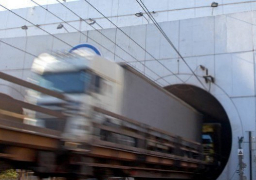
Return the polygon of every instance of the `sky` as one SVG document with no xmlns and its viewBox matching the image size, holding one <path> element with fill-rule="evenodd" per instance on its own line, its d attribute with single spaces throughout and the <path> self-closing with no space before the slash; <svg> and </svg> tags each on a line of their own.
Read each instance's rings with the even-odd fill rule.
<svg viewBox="0 0 256 180">
<path fill-rule="evenodd" d="M 29 7 L 38 6 L 30 0 L 0 0 L 0 4 L 10 9 L 16 9 Z M 39 4 L 44 5 L 58 3 L 56 0 L 33 0 Z M 2 11 L 5 9 L 1 7 L 0 6 L 0 11 Z M 76 0 L 66 0 L 66 2 L 74 1 Z M 63 0 L 59 0 L 61 1 Z"/>
</svg>

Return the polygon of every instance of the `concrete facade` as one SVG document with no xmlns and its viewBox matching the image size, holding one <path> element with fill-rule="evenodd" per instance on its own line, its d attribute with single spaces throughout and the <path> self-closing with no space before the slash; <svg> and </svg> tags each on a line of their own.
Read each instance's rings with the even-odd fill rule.
<svg viewBox="0 0 256 180">
<path fill-rule="evenodd" d="M 53 17 L 50 13 L 39 7 L 34 7 L 15 10 L 15 12 L 54 35 L 56 37 L 51 36 L 29 23 L 6 11 L 0 12 L 0 19 L 4 21 L 0 25 L 0 40 L 36 55 L 45 52 L 60 50 L 67 50 L 76 45 L 83 43 L 90 43 L 99 48 L 103 56 L 114 61 L 126 61 L 147 76 L 163 87 L 170 85 L 183 83 L 196 86 L 206 90 L 216 98 L 224 108 L 230 120 L 232 131 L 232 148 L 228 163 L 218 180 L 239 179 L 236 172 L 238 164 L 237 150 L 238 146 L 238 137 L 244 136 L 246 140 L 243 144 L 244 154 L 244 162 L 248 165 L 244 172 L 248 180 L 249 176 L 249 167 L 248 131 L 252 131 L 255 136 L 256 94 L 255 50 L 256 42 L 256 2 L 252 1 L 232 0 L 218 0 L 220 6 L 215 8 L 210 7 L 212 1 L 192 0 L 161 0 L 161 4 L 154 0 L 146 0 L 145 3 L 149 9 L 156 12 L 154 16 L 173 43 L 184 57 L 186 61 L 204 85 L 203 87 L 151 22 L 146 18 L 133 16 L 142 10 L 135 1 L 115 0 L 92 1 L 95 6 L 115 23 L 142 47 L 142 49 L 97 13 L 83 1 L 68 3 L 66 5 L 83 18 L 94 18 L 99 25 L 95 24 L 93 26 L 110 39 L 105 37 L 60 5 L 46 5 L 45 8 L 67 21 L 73 26 L 81 31 L 81 33 L 63 23 L 67 30 L 55 28 L 61 21 Z M 30 70 L 34 57 L 1 43 L 0 44 L 0 71 L 28 80 L 31 75 Z M 0 91 L 20 100 L 25 99 L 25 89 L 1 80 L 0 85 Z M 203 76 L 205 72 L 200 69 L 200 65 L 205 66 L 216 81 L 210 86 L 204 82 Z M 256 167 L 255 138 L 253 144 L 253 170 Z M 28 25 L 28 30 L 21 30 L 22 25 Z M 256 179 L 256 170 L 254 170 L 252 179 Z M 62 43 L 57 37 L 69 44 Z M 152 69 L 157 75 L 152 73 Z M 156 59 L 162 63 L 157 62 Z"/>
</svg>

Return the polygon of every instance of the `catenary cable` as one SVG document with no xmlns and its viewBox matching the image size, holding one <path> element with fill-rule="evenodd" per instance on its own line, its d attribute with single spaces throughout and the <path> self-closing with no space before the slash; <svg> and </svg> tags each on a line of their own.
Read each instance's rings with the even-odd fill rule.
<svg viewBox="0 0 256 180">
<path fill-rule="evenodd" d="M 144 51 L 151 57 L 160 64 L 168 71 L 172 74 L 178 79 L 182 82 L 184 83 L 184 82 L 179 76 L 174 73 L 161 62 L 155 58 L 155 57 L 139 44 L 132 38 L 119 27 L 114 23 L 100 11 L 94 6 L 89 2 L 87 1 L 89 0 L 83 0 L 88 4 L 100 14 L 113 25 L 127 37 L 132 41 L 139 47 Z M 58 1 L 60 0 L 56 0 Z"/>
<path fill-rule="evenodd" d="M 91 40 L 92 41 L 106 50 L 112 53 L 113 54 L 115 53 L 113 52 L 98 42 L 88 36 L 84 33 L 74 26 L 72 25 L 68 22 L 58 16 L 52 12 L 50 11 L 46 8 L 39 4 L 33 0 L 31 0 L 32 2 L 36 4 L 43 9 L 48 12 L 52 15 L 60 20 L 64 23 L 68 25 L 83 35 L 87 38 Z M 118 57 L 124 61 L 125 61 L 124 59 L 117 55 L 116 56 Z"/>
<path fill-rule="evenodd" d="M 4 6 L 0 4 L 1 8 L 2 6 L 3 8 L 17 16 L 27 22 L 40 29 L 46 33 L 57 39 L 67 45 L 71 47 L 73 47 L 72 45 L 59 38 L 52 34 L 40 27 L 28 20 L 16 13 L 8 8 L 7 8 Z M 155 72 L 148 68 L 149 70 L 155 74 Z M 126 62 L 128 62 L 123 59 L 124 58 L 118 57 L 120 58 Z"/>
<path fill-rule="evenodd" d="M 0 6 L 7 10 L 8 11 L 12 13 L 22 19 L 36 27 L 40 29 L 46 33 L 57 39 L 67 45 L 71 47 L 74 47 L 72 45 L 66 42 L 52 34 L 40 27 L 28 20 L 18 14 L 2 5 L 1 3 Z"/>
<path fill-rule="evenodd" d="M 196 75 L 188 64 L 180 53 L 169 38 L 158 23 L 155 19 L 151 14 L 150 12 L 142 1 L 140 0 L 140 2 L 137 0 L 136 0 L 137 2 L 148 16 L 152 21 L 157 28 L 160 32 L 165 38 L 167 41 L 172 47 L 175 51 L 180 57 L 186 65 L 197 79 L 202 86 L 206 89 L 206 88 L 200 80 L 197 75 Z"/>
<path fill-rule="evenodd" d="M 192 69 L 185 60 L 178 50 L 174 45 L 167 35 L 166 34 L 158 23 L 155 19 L 151 14 L 150 12 L 142 1 L 140 0 L 140 2 L 137 0 L 136 0 L 141 7 L 142 7 L 144 11 L 152 21 L 157 28 L 160 32 L 165 38 L 167 41 L 172 47 L 175 51 L 180 57 L 186 65 L 197 79 L 202 86 L 206 89 L 206 88 L 195 73 L 194 73 Z M 140 3 L 141 1 L 141 5 Z"/>
<path fill-rule="evenodd" d="M 52 12 L 50 11 L 46 8 L 44 8 L 44 7 L 33 0 L 31 0 L 33 3 L 37 4 L 37 5 L 51 14 L 55 17 L 62 21 L 64 23 L 68 25 L 83 35 L 97 44 L 106 50 L 110 52 L 123 61 L 129 64 L 129 62 L 125 60 L 121 57 L 117 55 L 113 52 L 98 42 L 91 38 L 80 30 L 73 26 L 69 23 Z M 116 43 L 112 41 L 112 43 L 114 43 L 116 45 L 122 50 L 129 55 L 135 60 L 147 68 L 147 69 L 158 77 L 160 77 L 160 75 L 159 75 L 149 68 L 144 65 L 143 63 L 138 60 L 132 55 L 124 49 L 116 44 Z M 78 15 L 77 15 L 80 19 L 84 21 L 89 25 L 95 30 L 101 34 L 102 35 L 110 40 L 110 39 L 101 32 L 84 20 Z M 97 25 L 102 28 L 98 23 Z M 167 82 L 165 79 L 166 83 L 168 83 L 170 82 Z M 60 3 L 59 0 L 58 2 Z"/>
<path fill-rule="evenodd" d="M 152 21 L 153 23 L 164 37 L 174 50 L 179 56 L 186 65 L 196 78 L 203 87 L 205 89 L 207 89 L 197 76 L 193 71 L 186 61 L 185 60 L 178 50 L 174 45 L 172 42 L 163 30 L 155 19 L 151 14 L 145 5 L 142 1 L 143 0 L 136 0 L 137 2 L 148 16 Z"/>
<path fill-rule="evenodd" d="M 139 63 L 154 74 L 159 77 L 159 75 L 155 72 L 146 66 L 140 61 L 138 60 L 132 55 L 120 46 L 117 44 L 112 40 L 97 29 L 91 25 L 87 22 L 71 9 L 58 0 L 55 0 L 58 2 L 64 7 L 74 14 L 76 16 L 87 24 L 89 25 L 95 30 L 107 39 L 118 47 L 126 53 L 128 54 Z M 169 82 L 165 80 L 164 81 L 169 84 Z M 127 62 L 126 60 L 125 62 Z"/>
<path fill-rule="evenodd" d="M 0 6 L 7 10 L 15 15 L 28 22 L 34 26 L 40 29 L 46 33 L 57 39 L 67 45 L 71 47 L 73 47 L 72 45 L 66 42 L 52 34 L 38 26 L 30 21 L 19 15 L 13 11 L 0 4 Z M 150 71 L 157 75 L 155 72 L 148 68 Z M 16 47 L 15 48 L 24 51 L 22 52 L 26 52 L 21 49 Z M 31 53 L 29 54 L 35 57 L 38 57 L 34 55 L 32 55 Z M 4 41 L 0 41 L 3 42 L 4 44 L 8 44 L 4 42 Z M 9 46 L 13 47 L 15 46 L 13 46 L 9 44 Z M 123 59 L 124 58 L 120 58 L 122 59 L 126 62 L 128 62 Z"/>
<path fill-rule="evenodd" d="M 0 38 L 0 42 L 6 45 L 18 50 L 30 55 L 31 56 L 35 57 L 36 59 L 37 57 L 37 56 L 20 48 L 17 47 L 5 42 L 6 41 L 2 41 Z"/>
</svg>

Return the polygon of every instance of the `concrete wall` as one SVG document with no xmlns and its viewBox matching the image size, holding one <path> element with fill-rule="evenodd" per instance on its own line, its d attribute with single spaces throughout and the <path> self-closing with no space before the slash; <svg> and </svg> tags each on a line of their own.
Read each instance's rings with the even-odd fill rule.
<svg viewBox="0 0 256 180">
<path fill-rule="evenodd" d="M 8 11 L 0 11 L 0 17 L 1 21 L 0 28 L 0 38 L 9 37 L 20 37 L 25 36 L 25 32 L 20 30 L 21 26 L 26 25 L 30 28 L 27 31 L 27 36 L 40 35 L 47 34 L 30 23 L 38 25 L 42 28 L 55 34 L 70 32 L 78 32 L 72 26 L 81 31 L 86 31 L 94 29 L 92 28 L 100 29 L 100 27 L 109 28 L 115 27 L 105 19 L 94 9 L 84 1 L 65 2 L 64 5 L 73 10 L 78 16 L 75 15 L 60 4 L 46 4 L 49 3 L 58 3 L 52 0 L 42 2 L 38 0 L 34 0 L 39 4 L 42 4 L 44 8 L 48 9 L 48 12 L 31 1 L 27 2 L 30 7 L 21 9 L 15 9 L 14 12 L 28 20 L 28 22 Z M 212 16 L 256 10 L 256 1 L 252 0 L 214 0 L 220 4 L 216 9 L 211 7 L 212 0 L 163 0 L 160 2 L 153 0 L 143 0 L 150 12 L 155 11 L 154 18 L 159 22 L 173 21 L 178 20 Z M 143 10 L 136 1 L 124 0 L 87 0 L 112 21 L 120 27 L 132 26 L 151 23 L 150 19 L 144 14 L 144 16 L 137 18 L 134 14 L 138 12 L 143 12 Z M 92 18 L 96 20 L 99 25 L 96 24 L 92 27 L 88 25 L 83 21 L 80 20 L 80 17 L 84 19 Z M 56 15 L 68 23 L 68 24 L 63 23 L 66 29 L 56 29 L 57 25 L 62 22 L 62 21 L 50 13 L 52 13 Z M 1 2 L 0 4 L 2 4 L 9 8 L 13 7 L 13 3 L 8 5 L 8 2 Z M 0 10 L 5 10 L 4 8 L 0 7 Z"/>
<path fill-rule="evenodd" d="M 29 23 L 23 21 L 7 12 L 1 12 L 0 17 L 3 21 L 0 25 L 0 38 L 4 41 L 36 55 L 57 50 L 67 50 L 78 44 L 88 42 L 98 47 L 105 57 L 117 61 L 123 61 L 121 57 L 130 64 L 162 86 L 179 83 L 191 84 L 203 88 L 217 98 L 226 111 L 231 122 L 233 139 L 232 146 L 232 152 L 227 165 L 219 180 L 238 179 L 236 171 L 238 163 L 237 152 L 238 145 L 237 140 L 238 136 L 245 136 L 245 142 L 248 142 L 248 131 L 252 131 L 255 136 L 255 98 L 256 94 L 255 83 L 255 50 L 256 42 L 255 27 L 256 7 L 254 1 L 225 0 L 218 2 L 222 5 L 214 9 L 208 6 L 213 1 L 189 0 L 170 1 L 164 0 L 159 3 L 150 0 L 144 1 L 149 7 L 158 12 L 154 15 L 168 36 L 173 42 L 204 86 L 202 86 L 187 67 L 153 25 L 148 23 L 143 17 L 137 18 L 134 13 L 141 11 L 137 4 L 130 1 L 125 3 L 121 0 L 112 0 L 110 4 L 105 1 L 94 1 L 99 9 L 109 16 L 116 23 L 144 49 L 140 48 L 130 39 L 114 28 L 97 14 L 82 1 L 70 3 L 68 6 L 85 18 L 90 17 L 95 18 L 105 29 L 100 31 L 119 46 L 111 42 L 83 22 L 78 21 L 78 18 L 73 16 L 59 5 L 46 6 L 47 8 L 67 20 L 84 33 L 82 34 L 64 25 L 71 33 L 67 33 L 65 29 L 55 29 L 60 22 L 39 7 L 16 10 L 17 12 L 68 43 L 68 45 L 45 33 L 33 26 L 29 26 L 27 31 L 21 30 L 21 26 Z M 34 57 L 0 43 L 0 70 L 9 74 L 28 80 L 31 66 Z M 0 91 L 8 94 L 17 99 L 25 99 L 25 89 L 0 80 Z M 200 69 L 198 65 L 203 65 L 209 69 L 209 74 L 215 78 L 216 82 L 210 86 L 204 82 L 202 77 L 205 72 Z M 249 156 L 248 143 L 243 143 L 244 155 L 244 162 L 249 165 L 248 154 Z M 256 154 L 253 149 L 253 169 L 255 169 Z M 245 175 L 249 178 L 249 171 L 248 166 L 245 170 Z M 256 179 L 256 174 L 254 170 L 252 179 Z M 101 45 L 105 46 L 108 50 L 104 49 Z M 122 49 L 132 54 L 125 53 Z M 160 60 L 160 65 L 155 59 Z M 252 148 L 255 149 L 255 141 Z M 157 75 L 152 73 L 152 69 Z M 146 53 L 145 48 L 150 54 Z"/>
</svg>

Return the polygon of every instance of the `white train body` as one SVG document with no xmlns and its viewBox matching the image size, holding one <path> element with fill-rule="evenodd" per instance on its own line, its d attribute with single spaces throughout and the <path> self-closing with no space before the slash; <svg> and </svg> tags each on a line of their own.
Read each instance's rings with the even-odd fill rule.
<svg viewBox="0 0 256 180">
<path fill-rule="evenodd" d="M 61 129 L 63 132 L 63 138 L 74 138 L 78 140 L 88 140 L 92 132 L 91 125 L 91 121 L 98 121 L 101 123 L 107 119 L 94 111 L 93 107 L 99 107 L 159 129 L 163 130 L 190 140 L 200 142 L 201 138 L 202 116 L 194 109 L 179 99 L 164 90 L 163 89 L 128 65 L 120 65 L 105 59 L 102 57 L 85 52 L 79 53 L 56 55 L 42 54 L 34 61 L 33 68 L 37 75 L 36 80 L 40 86 L 64 93 L 71 103 L 64 105 L 62 100 L 33 92 L 29 92 L 29 95 L 35 97 L 35 103 L 41 106 L 55 110 L 61 111 L 66 107 L 66 113 L 72 114 L 64 123 L 60 121 L 44 115 L 36 115 L 37 125 L 55 129 Z M 67 112 L 67 106 L 71 107 Z"/>
</svg>

